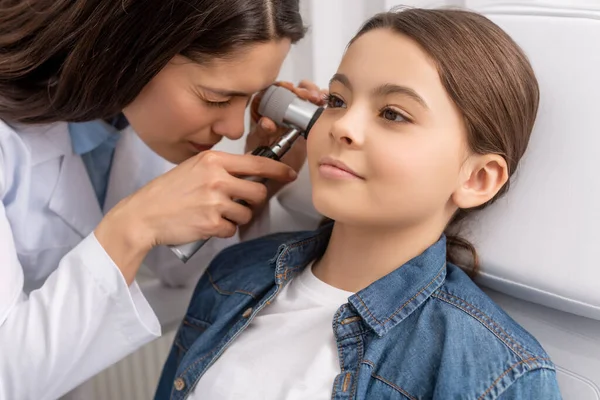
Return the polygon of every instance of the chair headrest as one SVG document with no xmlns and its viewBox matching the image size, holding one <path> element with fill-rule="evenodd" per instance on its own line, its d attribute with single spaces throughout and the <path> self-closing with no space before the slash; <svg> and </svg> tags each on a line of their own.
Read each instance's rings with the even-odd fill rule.
<svg viewBox="0 0 600 400">
<path fill-rule="evenodd" d="M 600 102 L 600 3 L 580 0 L 566 2 L 525 2 L 521 5 L 504 5 L 500 2 L 477 9 L 504 29 L 526 51 L 539 80 L 541 95 L 539 112 L 528 149 L 507 195 L 469 221 L 468 235 L 480 253 L 483 269 L 480 283 L 519 298 L 595 319 L 600 319 L 600 269 L 598 263 L 600 256 L 600 184 L 597 161 L 600 157 L 600 121 L 598 117 Z"/>
</svg>

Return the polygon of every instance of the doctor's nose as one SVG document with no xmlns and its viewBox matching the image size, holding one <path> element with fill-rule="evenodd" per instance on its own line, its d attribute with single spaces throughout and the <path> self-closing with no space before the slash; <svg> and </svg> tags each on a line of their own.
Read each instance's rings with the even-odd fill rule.
<svg viewBox="0 0 600 400">
<path fill-rule="evenodd" d="M 243 105 L 233 105 L 232 103 L 229 107 L 212 126 L 212 131 L 217 134 L 232 140 L 236 140 L 242 137 L 245 131 L 245 107 Z"/>
</svg>

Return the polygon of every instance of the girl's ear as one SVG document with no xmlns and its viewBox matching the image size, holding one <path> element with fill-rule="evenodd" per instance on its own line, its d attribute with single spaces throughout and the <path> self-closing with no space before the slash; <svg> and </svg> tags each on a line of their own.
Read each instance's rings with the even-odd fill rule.
<svg viewBox="0 0 600 400">
<path fill-rule="evenodd" d="M 494 154 L 487 154 L 483 155 L 475 154 L 470 156 L 463 166 L 458 186 L 452 196 L 452 200 L 458 208 L 467 209 L 477 207 L 489 201 L 495 196 L 508 180 L 508 167 L 506 161 L 502 156 Z"/>
</svg>

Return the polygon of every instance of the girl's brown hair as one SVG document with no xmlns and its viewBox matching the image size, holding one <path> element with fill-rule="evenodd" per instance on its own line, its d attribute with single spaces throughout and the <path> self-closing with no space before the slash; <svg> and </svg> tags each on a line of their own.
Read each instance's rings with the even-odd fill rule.
<svg viewBox="0 0 600 400">
<path fill-rule="evenodd" d="M 288 38 L 294 43 L 302 38 L 305 31 L 299 11 L 299 0 L 38 0 L 34 1 L 0 0 L 0 119 L 23 123 L 43 123 L 59 121 L 81 121 L 112 117 L 117 114 L 137 96 L 145 85 L 178 53 L 198 62 L 226 57 L 236 50 L 253 43 Z"/>
<path fill-rule="evenodd" d="M 408 8 L 376 15 L 364 24 L 350 44 L 362 35 L 375 29 L 389 29 L 410 38 L 420 45 L 436 64 L 440 78 L 446 90 L 462 114 L 467 133 L 467 140 L 471 150 L 476 154 L 499 154 L 507 161 L 509 177 L 513 174 L 527 147 L 537 114 L 539 99 L 539 87 L 533 70 L 524 52 L 502 29 L 482 15 L 468 11 L 453 9 L 418 9 Z M 453 216 L 446 229 L 448 261 L 460 265 L 474 276 L 480 267 L 477 254 L 471 243 L 458 235 L 459 225 L 468 213 L 487 206 L 508 190 L 508 182 L 492 200 L 475 209 L 460 210 Z M 470 254 L 471 261 L 464 263 L 464 251 Z"/>
</svg>

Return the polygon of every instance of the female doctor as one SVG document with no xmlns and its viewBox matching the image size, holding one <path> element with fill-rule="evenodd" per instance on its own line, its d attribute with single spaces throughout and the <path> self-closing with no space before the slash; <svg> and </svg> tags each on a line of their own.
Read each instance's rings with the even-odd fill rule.
<svg viewBox="0 0 600 400">
<path fill-rule="evenodd" d="M 159 323 L 135 282 L 136 273 L 151 249 L 167 244 L 181 244 L 212 236 L 226 238 L 235 235 L 236 225 L 250 222 L 253 211 L 232 201 L 232 197 L 244 199 L 256 210 L 269 196 L 263 185 L 239 177 L 256 174 L 283 184 L 294 179 L 304 159 L 302 145 L 288 153 L 291 166 L 263 158 L 221 153 L 210 149 L 224 137 L 238 140 L 244 132 L 244 112 L 253 94 L 273 84 L 292 43 L 302 39 L 304 31 L 297 0 L 64 0 L 24 1 L 0 0 L 0 399 L 54 399 L 161 334 Z M 177 166 L 131 194 L 125 189 L 148 178 L 157 167 L 135 152 L 130 154 L 120 131 L 129 124 L 146 148 Z M 263 128 L 250 133 L 247 150 L 269 141 L 277 133 L 273 121 L 262 119 Z M 320 101 L 316 86 L 307 82 L 295 91 L 315 103 Z"/>
</svg>

